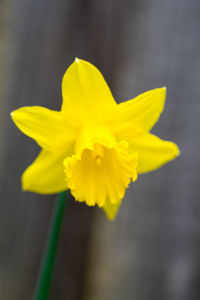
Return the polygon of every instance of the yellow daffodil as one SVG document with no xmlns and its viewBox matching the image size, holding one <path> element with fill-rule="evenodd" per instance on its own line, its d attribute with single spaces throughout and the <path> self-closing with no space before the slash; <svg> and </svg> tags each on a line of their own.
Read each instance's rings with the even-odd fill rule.
<svg viewBox="0 0 200 300">
<path fill-rule="evenodd" d="M 90 206 L 97 205 L 103 208 L 109 219 L 113 219 L 117 212 L 126 189 L 131 181 L 136 181 L 138 174 L 148 172 L 156 169 L 175 158 L 179 153 L 178 147 L 172 142 L 162 140 L 149 132 L 158 119 L 164 107 L 166 92 L 166 87 L 151 90 L 131 100 L 120 104 L 116 103 L 107 84 L 98 69 L 88 62 L 76 58 L 74 62 L 63 75 L 62 88 L 63 101 L 61 111 L 53 111 L 46 108 L 36 106 L 30 107 L 23 107 L 12 112 L 11 117 L 20 130 L 25 134 L 32 138 L 41 146 L 42 150 L 36 159 L 25 171 L 22 176 L 22 186 L 24 190 L 45 194 L 57 193 L 69 189 L 77 201 L 84 202 Z"/>
</svg>

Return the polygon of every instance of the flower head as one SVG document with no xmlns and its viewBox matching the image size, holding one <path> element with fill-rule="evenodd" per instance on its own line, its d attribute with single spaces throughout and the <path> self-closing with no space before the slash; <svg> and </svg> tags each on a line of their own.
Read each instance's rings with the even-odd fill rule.
<svg viewBox="0 0 200 300">
<path fill-rule="evenodd" d="M 62 89 L 63 101 L 61 111 L 54 111 L 41 107 L 23 107 L 12 112 L 11 117 L 20 130 L 38 143 L 42 149 L 35 161 L 26 169 L 22 176 L 22 186 L 24 190 L 45 194 L 58 193 L 69 188 L 75 199 L 90 206 L 97 205 L 103 208 L 110 220 L 114 218 L 120 205 L 126 189 L 131 181 L 135 181 L 138 174 L 154 170 L 176 157 L 179 153 L 178 147 L 172 142 L 162 140 L 149 132 L 158 119 L 163 109 L 166 95 L 166 88 L 160 88 L 149 91 L 131 100 L 120 104 L 116 103 L 102 75 L 92 64 L 77 58 L 63 76 Z"/>
</svg>

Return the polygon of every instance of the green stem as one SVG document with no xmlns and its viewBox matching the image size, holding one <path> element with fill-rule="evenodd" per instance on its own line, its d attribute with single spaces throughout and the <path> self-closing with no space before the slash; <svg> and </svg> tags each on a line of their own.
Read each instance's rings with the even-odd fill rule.
<svg viewBox="0 0 200 300">
<path fill-rule="evenodd" d="M 64 213 L 64 209 L 67 201 L 66 201 L 69 196 L 69 192 L 62 192 L 64 193 L 60 193 L 57 197 L 53 215 L 52 219 L 52 223 L 50 228 L 48 237 L 46 247 L 43 258 L 37 282 L 34 299 L 37 300 L 47 300 L 49 296 L 50 292 L 52 278 L 56 253 L 58 246 L 60 232 Z"/>
</svg>

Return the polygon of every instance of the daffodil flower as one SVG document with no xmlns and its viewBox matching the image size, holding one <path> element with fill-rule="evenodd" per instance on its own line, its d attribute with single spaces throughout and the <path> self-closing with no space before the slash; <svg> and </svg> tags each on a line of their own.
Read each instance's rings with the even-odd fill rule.
<svg viewBox="0 0 200 300">
<path fill-rule="evenodd" d="M 138 174 L 148 172 L 156 169 L 175 158 L 179 153 L 179 149 L 175 143 L 168 141 L 164 141 L 149 132 L 158 119 L 163 109 L 166 95 L 166 88 L 163 87 L 146 92 L 129 101 L 117 104 L 113 97 L 111 92 L 102 75 L 95 66 L 85 61 L 76 58 L 74 62 L 68 69 L 64 75 L 62 83 L 62 89 L 63 103 L 60 111 L 53 111 L 46 108 L 37 106 L 29 107 L 23 107 L 12 112 L 11 116 L 16 125 L 22 132 L 36 141 L 42 149 L 35 161 L 26 169 L 22 176 L 22 184 L 23 190 L 44 194 L 58 193 L 69 189 L 76 200 L 91 206 L 97 205 L 103 208 L 109 219 L 114 219 L 125 193 L 126 189 L 131 181 L 136 181 Z"/>
</svg>

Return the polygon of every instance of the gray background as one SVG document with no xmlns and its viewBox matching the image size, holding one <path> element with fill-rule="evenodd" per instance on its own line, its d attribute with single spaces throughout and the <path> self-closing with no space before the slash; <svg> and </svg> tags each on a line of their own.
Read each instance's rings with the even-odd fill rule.
<svg viewBox="0 0 200 300">
<path fill-rule="evenodd" d="M 178 159 L 157 171 L 139 177 L 138 181 L 131 186 L 126 195 L 116 221 L 112 222 L 107 221 L 102 212 L 76 203 L 71 198 L 64 220 L 52 289 L 51 300 L 122 300 L 200 300 L 200 184 L 199 180 L 200 164 L 200 99 L 200 2 L 196 0 L 123 0 L 81 0 L 1 0 L 0 5 L 0 210 L 0 300 L 26 300 L 32 298 L 37 275 L 54 203 L 56 196 L 41 196 L 34 194 L 21 192 L 20 181 L 21 174 L 38 153 L 39 149 L 34 142 L 20 133 L 10 120 L 9 112 L 23 105 L 41 105 L 57 110 L 61 103 L 61 79 L 66 69 L 76 56 L 94 63 L 102 71 L 118 102 L 129 99 L 144 91 L 164 85 L 168 87 L 167 102 L 164 113 L 153 131 L 161 137 L 175 141 L 180 147 L 182 154 Z"/>
</svg>

